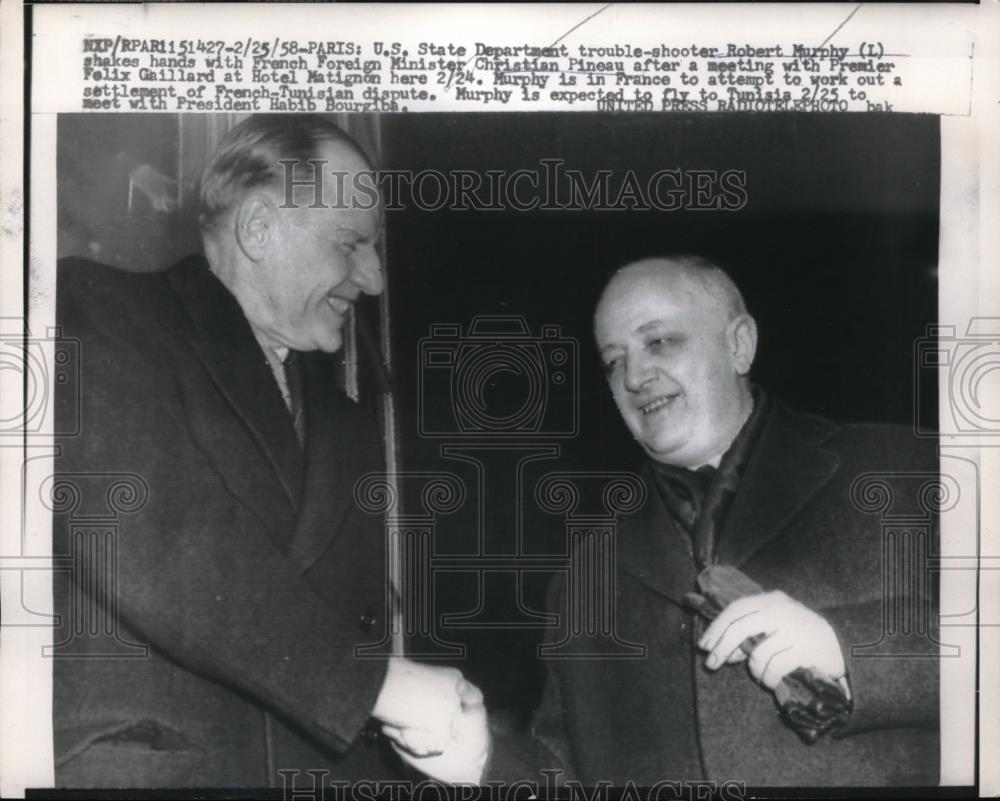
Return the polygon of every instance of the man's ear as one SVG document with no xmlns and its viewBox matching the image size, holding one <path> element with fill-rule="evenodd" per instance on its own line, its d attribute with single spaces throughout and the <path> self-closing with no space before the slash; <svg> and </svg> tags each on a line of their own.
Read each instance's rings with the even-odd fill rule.
<svg viewBox="0 0 1000 801">
<path fill-rule="evenodd" d="M 755 320 L 748 314 L 742 314 L 729 323 L 729 340 L 733 365 L 737 375 L 744 376 L 748 374 L 755 356 L 757 345 L 757 328 Z"/>
<path fill-rule="evenodd" d="M 260 194 L 252 194 L 245 197 L 240 203 L 234 216 L 235 236 L 238 246 L 251 261 L 258 261 L 262 258 L 271 239 L 274 235 L 275 213 L 274 203 L 267 196 Z"/>
</svg>

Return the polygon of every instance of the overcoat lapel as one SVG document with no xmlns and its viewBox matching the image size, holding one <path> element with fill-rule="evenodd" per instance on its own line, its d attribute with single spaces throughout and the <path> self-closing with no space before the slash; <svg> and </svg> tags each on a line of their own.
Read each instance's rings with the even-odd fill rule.
<svg viewBox="0 0 1000 801">
<path fill-rule="evenodd" d="M 822 443 L 835 429 L 827 420 L 791 412 L 777 402 L 752 451 L 738 489 L 717 541 L 715 559 L 717 563 L 739 566 L 782 531 L 792 518 L 834 476 L 840 464 L 837 455 L 823 448 Z M 683 606 L 685 593 L 694 588 L 678 565 L 693 565 L 690 541 L 678 528 L 661 501 L 650 469 L 645 465 L 642 474 L 647 487 L 647 499 L 643 509 L 619 523 L 619 563 L 621 568 L 650 588 Z"/>
<path fill-rule="evenodd" d="M 822 442 L 833 432 L 833 425 L 822 419 L 790 412 L 776 401 L 774 412 L 766 422 L 757 442 L 753 448 L 731 508 L 716 544 L 716 563 L 740 566 L 771 539 L 779 534 L 797 512 L 834 476 L 840 464 L 836 454 L 822 447 Z"/>
<path fill-rule="evenodd" d="M 220 430 L 217 416 L 192 414 L 190 421 L 193 435 L 214 460 L 228 487 L 270 527 L 277 528 L 286 546 L 289 535 L 289 517 L 297 508 L 302 480 L 302 455 L 296 439 L 293 426 L 268 363 L 236 300 L 209 270 L 207 263 L 201 257 L 190 257 L 168 272 L 167 276 L 191 324 L 183 332 L 211 380 L 247 434 L 244 450 L 234 432 Z M 196 396 L 204 391 L 203 387 L 181 387 L 182 391 Z"/>
<path fill-rule="evenodd" d="M 314 352 L 302 354 L 304 378 L 306 429 L 306 448 L 305 471 L 300 514 L 291 549 L 291 557 L 302 572 L 308 570 L 332 543 L 354 505 L 354 488 L 366 464 L 377 464 L 381 461 L 370 453 L 381 448 L 381 441 L 372 439 L 370 430 L 357 428 L 358 409 L 337 387 L 333 360 L 326 353 Z"/>
<path fill-rule="evenodd" d="M 641 474 L 647 490 L 645 504 L 638 512 L 619 521 L 618 530 L 618 560 L 621 569 L 654 591 L 668 598 L 677 605 L 684 606 L 686 593 L 694 589 L 693 576 L 693 557 L 689 538 L 679 529 L 662 502 L 651 470 L 644 464 Z"/>
</svg>

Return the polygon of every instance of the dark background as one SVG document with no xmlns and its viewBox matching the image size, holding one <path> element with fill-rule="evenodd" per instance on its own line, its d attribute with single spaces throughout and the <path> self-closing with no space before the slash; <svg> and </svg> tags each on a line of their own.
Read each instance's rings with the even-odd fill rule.
<svg viewBox="0 0 1000 801">
<path fill-rule="evenodd" d="M 644 186 L 650 175 L 664 169 L 745 171 L 747 204 L 738 211 L 421 210 L 401 197 L 406 209 L 386 212 L 386 254 L 400 470 L 455 473 L 471 490 L 463 507 L 434 521 L 433 552 L 445 556 L 485 554 L 561 554 L 566 548 L 565 520 L 538 511 L 531 492 L 538 478 L 551 470 L 632 470 L 641 458 L 612 405 L 591 342 L 591 313 L 608 274 L 633 258 L 690 251 L 715 259 L 733 275 L 759 325 L 760 339 L 753 377 L 790 404 L 840 420 L 885 421 L 911 426 L 917 405 L 924 427 L 936 428 L 937 396 L 934 376 L 914 387 L 913 345 L 936 319 L 940 146 L 938 118 L 928 115 L 464 113 L 331 117 L 381 157 L 379 168 L 413 171 L 542 170 L 541 159 L 560 159 L 590 182 L 599 170 L 610 170 L 615 192 L 631 169 Z M 199 246 L 191 200 L 201 168 L 229 120 L 211 115 L 84 115 L 60 115 L 58 159 L 59 254 L 82 255 L 127 269 L 160 270 Z M 559 338 L 521 350 L 546 363 L 540 407 L 549 426 L 573 431 L 571 436 L 541 436 L 526 430 L 505 448 L 462 433 L 455 419 L 456 402 L 447 367 L 421 371 L 421 343 L 435 324 L 455 324 L 464 335 L 476 315 L 519 315 L 536 343 L 544 325 L 558 326 Z M 534 649 L 544 630 L 529 610 L 542 610 L 549 572 L 489 574 L 483 582 L 473 570 L 434 571 L 406 584 L 434 604 L 428 614 L 471 613 L 466 628 L 434 623 L 437 637 L 468 648 L 460 666 L 483 688 L 492 708 L 513 710 L 513 722 L 535 702 L 542 680 Z M 485 407 L 496 416 L 509 415 L 525 404 L 530 386 L 523 373 L 492 373 L 480 386 Z M 377 358 L 362 338 L 358 377 L 362 404 L 379 408 Z M 557 387 L 549 357 L 573 342 L 577 358 Z M 359 304 L 362 329 L 378 331 L 378 303 Z M 420 512 L 417 485 L 403 481 L 404 512 Z M 441 447 L 479 441 L 463 460 L 443 456 Z M 516 482 L 517 462 L 542 446 L 553 452 L 527 465 Z M 457 375 L 459 343 L 428 338 L 456 354 Z M 427 426 L 455 434 L 447 437 L 424 437 Z M 411 654 L 427 644 L 411 640 Z"/>
<path fill-rule="evenodd" d="M 522 315 L 536 338 L 543 324 L 558 324 L 562 337 L 578 342 L 579 432 L 573 437 L 523 437 L 523 443 L 558 443 L 560 457 L 528 466 L 521 500 L 500 478 L 513 474 L 515 457 L 495 449 L 478 451 L 490 482 L 483 497 L 437 523 L 436 553 L 473 553 L 478 539 L 474 508 L 483 508 L 486 546 L 493 553 L 513 551 L 516 504 L 531 507 L 530 485 L 540 474 L 557 469 L 603 470 L 636 467 L 639 456 L 611 402 L 591 342 L 591 312 L 609 272 L 636 257 L 691 251 L 719 261 L 740 286 L 761 330 L 754 379 L 794 406 L 844 421 L 882 421 L 914 425 L 913 344 L 936 319 L 940 157 L 938 120 L 934 116 L 861 114 L 827 115 L 636 115 L 535 113 L 390 115 L 382 121 L 383 150 L 390 170 L 540 170 L 539 160 L 557 158 L 588 176 L 603 168 L 619 175 L 633 169 L 642 182 L 660 169 L 745 171 L 748 202 L 740 211 L 427 211 L 412 207 L 386 214 L 394 372 L 403 470 L 450 470 L 474 485 L 475 471 L 468 463 L 441 456 L 441 445 L 469 439 L 421 437 L 418 394 L 435 426 L 446 424 L 455 402 L 446 381 L 420 386 L 420 341 L 435 323 L 457 323 L 464 333 L 475 315 Z M 511 579 L 495 576 L 481 589 L 474 574 L 437 574 L 434 589 L 438 612 L 471 610 L 483 592 L 481 621 L 500 621 L 500 627 L 441 631 L 445 639 L 468 645 L 467 673 L 484 688 L 492 707 L 530 707 L 540 686 L 534 647 L 542 629 L 516 608 Z M 515 409 L 527 390 L 524 375 L 498 374 L 483 387 L 485 402 L 501 416 Z M 560 527 L 524 508 L 526 549 L 558 554 L 565 545 Z M 522 603 L 535 610 L 543 605 L 544 576 L 531 576 L 521 588 Z M 920 394 L 920 412 L 926 426 L 936 421 L 936 387 Z M 566 405 L 565 394 L 552 393 L 546 402 Z"/>
</svg>

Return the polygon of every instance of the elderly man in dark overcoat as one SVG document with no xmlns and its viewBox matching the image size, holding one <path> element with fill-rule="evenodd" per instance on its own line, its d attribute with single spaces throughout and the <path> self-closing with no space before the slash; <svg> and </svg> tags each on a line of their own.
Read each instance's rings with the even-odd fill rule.
<svg viewBox="0 0 1000 801">
<path fill-rule="evenodd" d="M 361 295 L 381 293 L 380 213 L 369 161 L 357 144 L 327 120 L 309 116 L 252 116 L 230 132 L 205 169 L 200 192 L 204 255 L 192 257 L 163 272 L 137 275 L 74 258 L 59 265 L 57 303 L 63 335 L 81 342 L 80 434 L 58 441 L 53 550 L 78 566 L 55 585 L 57 613 L 53 710 L 56 785 L 63 787 L 280 787 L 292 778 L 294 786 L 394 775 L 366 733 L 386 724 L 428 746 L 451 730 L 463 684 L 459 672 L 389 657 L 387 565 L 381 521 L 358 510 L 354 493 L 359 477 L 381 469 L 383 441 L 374 421 L 336 387 L 336 361 L 352 306 Z M 119 520 L 111 547 L 94 550 L 81 523 L 111 503 Z M 57 398 L 57 415 L 75 416 L 77 398 L 66 391 Z M 100 619 L 100 633 L 78 622 Z"/>
<path fill-rule="evenodd" d="M 617 409 L 647 457 L 640 474 L 646 493 L 640 509 L 618 520 L 613 561 L 572 581 L 556 580 L 551 597 L 562 625 L 550 638 L 548 684 L 529 736 L 494 735 L 482 780 L 533 778 L 542 786 L 556 778 L 650 787 L 682 781 L 736 782 L 754 786 L 933 785 L 939 780 L 939 708 L 936 582 L 928 561 L 935 553 L 936 445 L 891 425 L 842 425 L 791 409 L 748 378 L 757 347 L 757 328 L 732 280 L 703 257 L 683 256 L 639 261 L 617 271 L 604 290 L 595 313 L 595 339 Z M 470 712 L 450 754 L 410 761 L 431 774 L 447 778 L 464 751 L 475 757 L 490 740 L 482 712 Z M 816 682 L 797 709 L 825 697 L 834 713 L 803 727 L 782 710 L 790 686 L 803 674 Z M 706 592 L 705 576 L 729 576 L 730 586 L 709 615 L 689 594 Z M 597 608 L 614 630 L 585 632 L 579 623 Z M 880 511 L 907 523 L 904 530 L 886 525 Z"/>
</svg>

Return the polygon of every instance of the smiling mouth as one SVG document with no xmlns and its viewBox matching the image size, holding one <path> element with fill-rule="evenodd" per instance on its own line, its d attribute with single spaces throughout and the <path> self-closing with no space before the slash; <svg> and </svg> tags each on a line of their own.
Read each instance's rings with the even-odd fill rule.
<svg viewBox="0 0 1000 801">
<path fill-rule="evenodd" d="M 341 315 L 346 315 L 352 305 L 352 301 L 337 295 L 331 294 L 325 295 L 325 300 L 330 307 L 336 312 Z"/>
<path fill-rule="evenodd" d="M 679 397 L 679 394 L 673 394 L 658 397 L 638 407 L 643 415 L 648 415 L 653 413 L 668 406 Z"/>
</svg>

